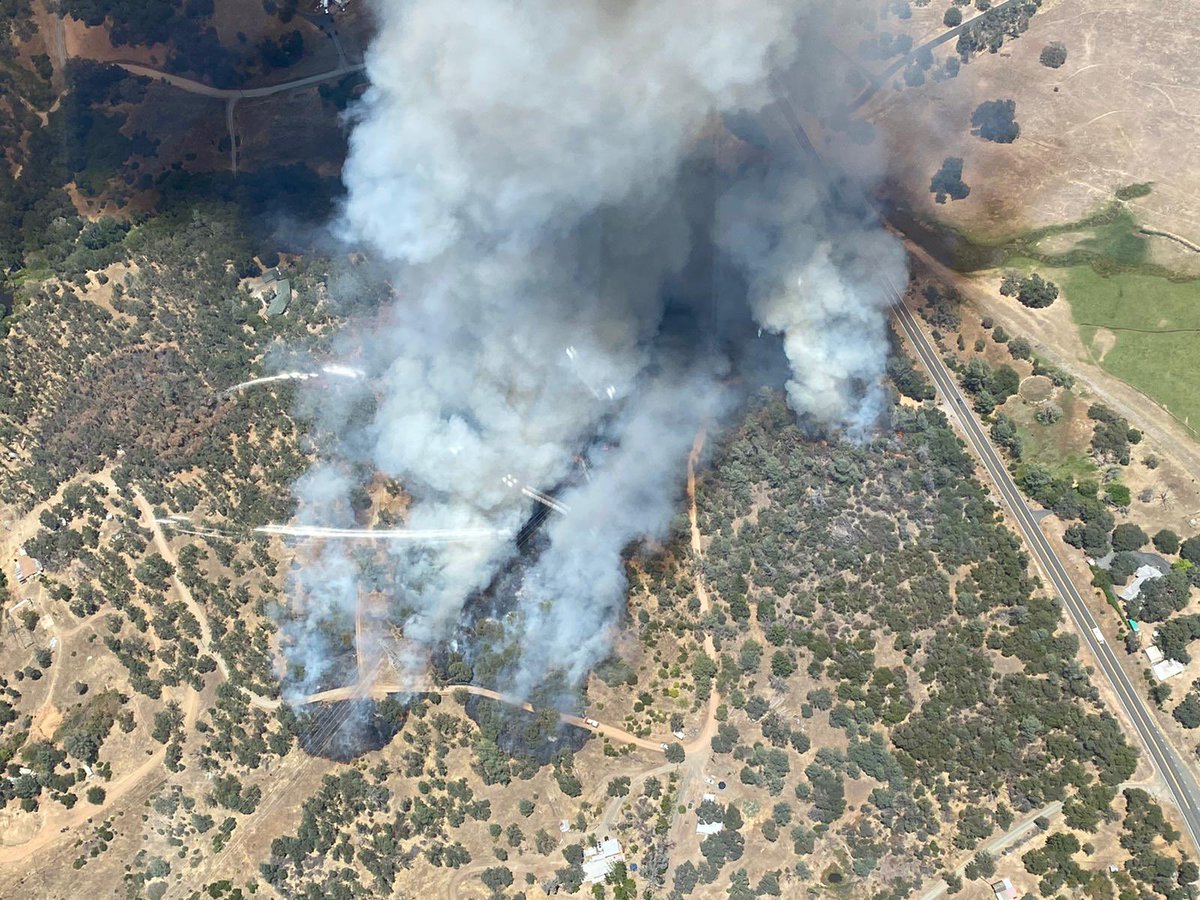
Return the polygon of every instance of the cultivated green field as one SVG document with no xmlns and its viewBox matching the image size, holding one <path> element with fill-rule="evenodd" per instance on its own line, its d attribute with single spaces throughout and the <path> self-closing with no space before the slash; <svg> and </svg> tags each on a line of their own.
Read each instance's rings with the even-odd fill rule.
<svg viewBox="0 0 1200 900">
<path fill-rule="evenodd" d="M 1157 276 L 1129 272 L 1101 275 L 1088 264 L 1059 269 L 1037 268 L 1059 285 L 1080 331 L 1081 339 L 1102 368 L 1163 404 L 1190 428 L 1200 433 L 1200 280 L 1176 282 Z"/>
</svg>

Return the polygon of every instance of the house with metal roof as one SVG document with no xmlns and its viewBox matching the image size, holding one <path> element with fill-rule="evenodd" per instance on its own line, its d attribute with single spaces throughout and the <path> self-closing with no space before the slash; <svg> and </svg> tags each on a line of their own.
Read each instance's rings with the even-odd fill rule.
<svg viewBox="0 0 1200 900">
<path fill-rule="evenodd" d="M 292 298 L 292 290 L 288 279 L 280 279 L 274 283 L 272 299 L 266 313 L 267 317 L 275 317 L 285 313 Z"/>
</svg>

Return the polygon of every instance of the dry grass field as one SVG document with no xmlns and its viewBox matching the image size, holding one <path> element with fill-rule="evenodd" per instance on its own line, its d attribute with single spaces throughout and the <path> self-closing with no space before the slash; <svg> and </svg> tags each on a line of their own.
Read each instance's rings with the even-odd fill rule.
<svg viewBox="0 0 1200 900">
<path fill-rule="evenodd" d="M 1152 182 L 1152 193 L 1129 204 L 1141 223 L 1195 239 L 1200 235 L 1200 211 L 1194 201 L 1200 190 L 1200 153 L 1194 135 L 1200 115 L 1200 85 L 1195 78 L 1193 27 L 1174 6 L 1145 2 L 1115 5 L 1101 0 L 1046 0 L 1022 38 L 1007 41 L 998 54 L 979 54 L 953 79 L 900 90 L 885 86 L 860 113 L 877 127 L 888 148 L 889 178 L 904 191 L 918 214 L 935 215 L 978 240 L 1002 240 L 1032 228 L 1080 219 L 1127 184 Z M 1021 136 L 1012 144 L 992 144 L 970 134 L 970 113 L 985 99 L 1014 99 Z M 971 195 L 938 207 L 928 189 L 929 179 L 946 156 L 961 156 Z M 1042 66 L 1038 58 L 1044 46 L 1056 40 L 1067 45 L 1067 63 L 1057 70 Z M 1171 258 L 1187 260 L 1187 251 L 1168 246 L 1162 251 Z M 953 40 L 934 51 L 938 61 L 953 52 Z M 917 44 L 927 31 L 910 23 Z"/>
</svg>

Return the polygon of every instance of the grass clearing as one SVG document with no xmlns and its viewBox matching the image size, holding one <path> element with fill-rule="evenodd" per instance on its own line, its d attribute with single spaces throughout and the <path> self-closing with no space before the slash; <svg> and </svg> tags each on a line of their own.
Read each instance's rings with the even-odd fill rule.
<svg viewBox="0 0 1200 900">
<path fill-rule="evenodd" d="M 1001 245 L 1009 257 L 1028 257 L 1046 265 L 1065 267 L 1087 265 L 1107 275 L 1132 271 L 1163 276 L 1172 274 L 1148 261 L 1150 246 L 1148 237 L 1140 231 L 1140 226 L 1127 207 L 1121 202 L 1108 204 L 1084 219 L 1037 229 Z M 1070 249 L 1050 249 L 1056 245 L 1061 248 L 1065 237 Z"/>
<path fill-rule="evenodd" d="M 1042 425 L 1034 418 L 1040 404 L 1025 402 L 1019 398 L 1012 398 L 999 409 L 1016 423 L 1023 445 L 1022 459 L 1037 462 L 1048 467 L 1056 478 L 1069 478 L 1079 481 L 1098 478 L 1098 469 L 1086 452 L 1079 452 L 1078 419 L 1086 417 L 1086 407 L 1069 390 L 1058 391 L 1052 402 L 1064 411 L 1060 421 L 1052 425 Z"/>
<path fill-rule="evenodd" d="M 1200 279 L 1186 277 L 1149 261 L 1150 242 L 1126 204 L 1114 200 L 1081 220 L 1036 229 L 1002 243 L 983 245 L 973 242 L 970 237 L 942 228 L 937 235 L 951 247 L 953 238 L 971 248 L 970 254 L 957 249 L 959 260 L 973 259 L 988 251 L 1004 260 L 991 265 L 1039 273 L 1058 284 L 1085 347 L 1096 365 L 1165 406 L 1177 420 L 1200 438 L 1200 368 L 1195 362 L 1200 343 Z M 1120 189 L 1125 196 L 1144 196 L 1150 192 L 1150 183 L 1138 183 Z"/>
</svg>

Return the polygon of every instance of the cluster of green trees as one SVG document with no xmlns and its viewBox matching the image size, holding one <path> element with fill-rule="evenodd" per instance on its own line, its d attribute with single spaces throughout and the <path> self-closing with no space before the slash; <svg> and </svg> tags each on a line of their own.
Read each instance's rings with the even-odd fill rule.
<svg viewBox="0 0 1200 900">
<path fill-rule="evenodd" d="M 866 878 L 887 859 L 915 861 L 939 854 L 927 841 L 937 834 L 937 845 L 970 850 L 1013 821 L 1012 810 L 1033 808 L 1059 798 L 1070 806 L 1072 823 L 1103 816 L 1113 787 L 1132 774 L 1137 760 L 1076 657 L 1077 639 L 1060 631 L 1061 611 L 1057 601 L 1040 593 L 1018 542 L 996 519 L 995 510 L 973 478 L 973 467 L 942 416 L 933 409 L 893 409 L 894 430 L 904 437 L 864 447 L 807 442 L 777 400 L 758 406 L 726 443 L 700 489 L 701 530 L 713 538 L 703 566 L 719 610 L 702 627 L 719 638 L 720 657 L 701 673 L 727 700 L 712 748 L 741 762 L 740 781 L 764 799 L 790 790 L 815 828 L 798 827 L 793 837 L 796 853 L 807 854 L 836 833 L 851 855 L 855 877 Z M 761 679 L 782 685 L 798 678 L 812 684 L 802 716 L 822 716 L 849 736 L 847 752 L 812 748 L 805 734 L 770 713 Z M 870 800 L 858 812 L 868 831 L 844 827 L 848 781 L 871 778 Z M 924 387 L 902 361 L 890 363 L 899 390 L 925 397 Z M 736 651 L 726 641 L 753 626 L 767 638 L 765 651 L 744 640 Z M 904 654 L 903 666 L 881 666 L 875 659 L 881 640 Z M 1106 516 L 1105 541 L 1114 524 L 1093 490 L 1092 504 L 1079 495 L 1070 502 Z M 955 798 L 970 808 L 946 831 L 939 821 Z M 969 376 L 981 392 L 996 374 L 975 366 Z M 956 304 L 935 290 L 933 299 L 947 317 L 957 316 Z M 997 674 L 999 657 L 1019 661 L 1020 669 Z M 763 734 L 761 742 L 745 740 L 743 721 Z M 915 672 L 928 699 L 918 700 L 910 685 Z M 692 870 L 681 867 L 677 889 L 692 883 Z M 1060 732 L 1083 736 L 1068 745 L 1052 738 Z M 1000 383 L 1001 394 L 1015 388 L 1014 374 Z M 966 570 L 953 586 L 947 573 Z M 1003 748 L 1022 746 L 1019 760 Z"/>
<path fill-rule="evenodd" d="M 956 52 L 965 64 L 975 55 L 981 52 L 997 53 L 1007 39 L 1018 37 L 1028 29 L 1029 20 L 1041 6 L 1041 0 L 1026 0 L 1016 4 L 988 10 L 982 15 L 975 18 L 960 32 L 956 44 Z"/>
<path fill-rule="evenodd" d="M 945 203 L 947 197 L 954 201 L 964 199 L 970 194 L 970 187 L 962 180 L 963 162 L 962 157 L 947 157 L 932 178 L 930 184 L 930 191 L 935 194 L 935 201 L 940 204 Z"/>
<path fill-rule="evenodd" d="M 883 60 L 897 55 L 902 56 L 906 55 L 911 51 L 913 42 L 912 37 L 906 34 L 894 34 L 884 31 L 874 38 L 865 39 L 859 44 L 858 53 L 865 60 Z"/>
<path fill-rule="evenodd" d="M 1003 364 L 993 369 L 982 356 L 975 356 L 959 372 L 960 381 L 965 390 L 973 396 L 975 410 L 984 415 L 989 415 L 1010 397 L 1016 394 L 1020 386 L 1020 376 L 1010 365 Z"/>
<path fill-rule="evenodd" d="M 1061 42 L 1056 41 L 1048 44 L 1042 49 L 1039 57 L 1041 64 L 1047 67 L 1055 69 L 1059 68 L 1066 63 L 1067 55 L 1067 47 Z"/>
<path fill-rule="evenodd" d="M 1184 856 L 1178 858 L 1160 852 L 1161 845 L 1178 847 L 1180 835 L 1167 821 L 1160 806 L 1142 789 L 1128 788 L 1123 791 L 1125 813 L 1120 843 L 1133 857 L 1125 870 L 1136 883 L 1145 885 L 1158 895 L 1173 900 L 1181 900 L 1191 895 L 1193 883 L 1200 877 L 1200 870 L 1195 862 Z"/>
<path fill-rule="evenodd" d="M 286 68 L 296 63 L 302 57 L 305 47 L 303 34 L 295 29 L 278 39 L 266 38 L 258 44 L 258 50 L 266 69 L 275 69 Z"/>
<path fill-rule="evenodd" d="M 218 685 L 215 704 L 207 710 L 208 719 L 197 728 L 206 740 L 199 757 L 200 768 L 212 772 L 226 771 L 236 765 L 239 771 L 247 772 L 259 769 L 273 758 L 282 758 L 292 751 L 300 728 L 299 720 L 290 706 L 283 704 L 271 715 L 260 709 L 250 706 L 246 692 L 238 688 L 233 681 L 225 681 Z"/>
<path fill-rule="evenodd" d="M 1000 287 L 1000 293 L 1005 296 L 1016 296 L 1021 303 L 1030 308 L 1044 308 L 1049 306 L 1057 299 L 1059 292 L 1057 285 L 1035 273 L 1022 277 L 1019 273 L 1010 272 L 1005 274 Z"/>
<path fill-rule="evenodd" d="M 0 58 L 6 62 L 11 62 L 17 57 L 14 38 L 24 39 L 29 36 L 29 30 L 20 28 L 22 23 L 29 23 L 32 18 L 32 12 L 29 0 L 0 0 Z"/>
<path fill-rule="evenodd" d="M 960 70 L 960 60 L 956 57 L 948 57 L 940 65 L 936 65 L 932 51 L 929 47 L 923 47 L 913 55 L 904 68 L 902 75 L 903 83 L 908 87 L 919 87 L 925 83 L 927 75 L 937 82 L 956 77 Z"/>
<path fill-rule="evenodd" d="M 922 290 L 923 307 L 921 311 L 924 318 L 938 331 L 957 331 L 961 325 L 960 309 L 963 298 L 956 288 L 939 286 L 931 283 Z"/>
<path fill-rule="evenodd" d="M 570 765 L 571 755 L 587 740 L 588 733 L 580 729 L 560 727 L 557 709 L 547 702 L 544 706 L 534 702 L 537 712 L 529 713 L 506 704 L 473 695 L 466 702 L 465 710 L 479 728 L 473 743 L 475 768 L 486 783 L 507 783 L 513 778 L 529 779 L 544 765 L 553 761 L 557 767 L 559 785 L 568 796 L 577 796 L 581 789 Z"/>
<path fill-rule="evenodd" d="M 1069 832 L 1059 832 L 1048 836 L 1042 847 L 1023 854 L 1022 859 L 1027 872 L 1040 876 L 1039 889 L 1043 896 L 1050 896 L 1064 887 L 1077 889 L 1089 882 L 1090 876 L 1073 858 L 1081 849 L 1081 844 L 1074 834 Z"/>
<path fill-rule="evenodd" d="M 1140 443 L 1143 437 L 1140 431 L 1131 427 L 1126 419 L 1102 404 L 1097 403 L 1090 406 L 1088 410 L 1088 418 L 1095 422 L 1091 444 L 1092 451 L 1099 459 L 1124 465 L 1129 465 L 1131 457 L 1130 445 Z"/>
<path fill-rule="evenodd" d="M 971 117 L 972 133 L 985 140 L 997 143 L 1012 143 L 1019 135 L 1020 130 L 1015 118 L 1015 100 L 1009 99 L 985 101 L 976 108 Z"/>
</svg>

